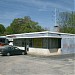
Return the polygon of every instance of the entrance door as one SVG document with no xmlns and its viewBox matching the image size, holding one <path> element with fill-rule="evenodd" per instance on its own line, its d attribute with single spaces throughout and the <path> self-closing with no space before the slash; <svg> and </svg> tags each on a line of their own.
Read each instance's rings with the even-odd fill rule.
<svg viewBox="0 0 75 75">
<path fill-rule="evenodd" d="M 27 54 L 27 52 L 29 49 L 29 40 L 27 39 L 25 39 L 24 42 L 25 53 Z"/>
</svg>

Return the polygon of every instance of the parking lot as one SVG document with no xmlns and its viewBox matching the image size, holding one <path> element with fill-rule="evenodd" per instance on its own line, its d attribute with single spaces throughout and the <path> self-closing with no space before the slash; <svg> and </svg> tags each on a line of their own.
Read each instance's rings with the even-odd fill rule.
<svg viewBox="0 0 75 75">
<path fill-rule="evenodd" d="M 0 56 L 0 75 L 75 75 L 74 71 L 75 69 L 74 70 L 75 64 L 75 58 L 74 54 L 70 55 L 63 55 L 59 56 L 61 55 L 57 56 L 42 56 L 28 55 L 22 55 L 8 56 Z"/>
</svg>

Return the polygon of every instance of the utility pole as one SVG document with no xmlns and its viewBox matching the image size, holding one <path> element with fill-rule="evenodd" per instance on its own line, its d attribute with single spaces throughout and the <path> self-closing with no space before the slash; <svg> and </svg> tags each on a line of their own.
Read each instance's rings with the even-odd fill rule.
<svg viewBox="0 0 75 75">
<path fill-rule="evenodd" d="M 55 27 L 57 25 L 56 22 L 56 7 L 55 10 Z"/>
<path fill-rule="evenodd" d="M 55 32 L 59 32 L 59 26 L 57 24 L 57 11 L 55 7 L 55 23 L 54 28 Z"/>
</svg>

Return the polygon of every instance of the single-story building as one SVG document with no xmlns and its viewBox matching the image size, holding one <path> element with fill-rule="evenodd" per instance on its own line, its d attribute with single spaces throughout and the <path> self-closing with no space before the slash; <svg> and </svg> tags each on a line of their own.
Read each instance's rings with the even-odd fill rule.
<svg viewBox="0 0 75 75">
<path fill-rule="evenodd" d="M 33 54 L 47 55 L 58 54 L 66 54 L 75 53 L 75 34 L 63 33 L 55 32 L 47 31 L 43 31 L 45 32 L 40 32 L 26 33 L 19 34 L 7 35 L 8 40 L 9 39 L 13 39 L 13 44 L 14 46 L 18 46 L 19 48 L 24 49 L 22 50 L 28 49 L 28 52 L 26 53 Z"/>
<path fill-rule="evenodd" d="M 3 46 L 8 44 L 8 39 L 7 41 L 6 36 L 0 36 L 0 46 Z"/>
</svg>

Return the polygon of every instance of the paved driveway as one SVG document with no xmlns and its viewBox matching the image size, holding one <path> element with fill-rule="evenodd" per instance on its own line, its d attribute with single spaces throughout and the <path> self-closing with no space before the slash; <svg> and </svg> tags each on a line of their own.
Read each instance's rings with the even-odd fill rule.
<svg viewBox="0 0 75 75">
<path fill-rule="evenodd" d="M 39 56 L 25 55 L 19 55 L 17 56 L 0 56 L 0 75 L 75 75 L 74 71 L 75 69 L 74 70 L 75 64 L 75 57 L 74 59 L 75 56 L 74 55 L 70 55 L 56 56 L 46 56 L 48 57 L 43 56 Z"/>
</svg>

